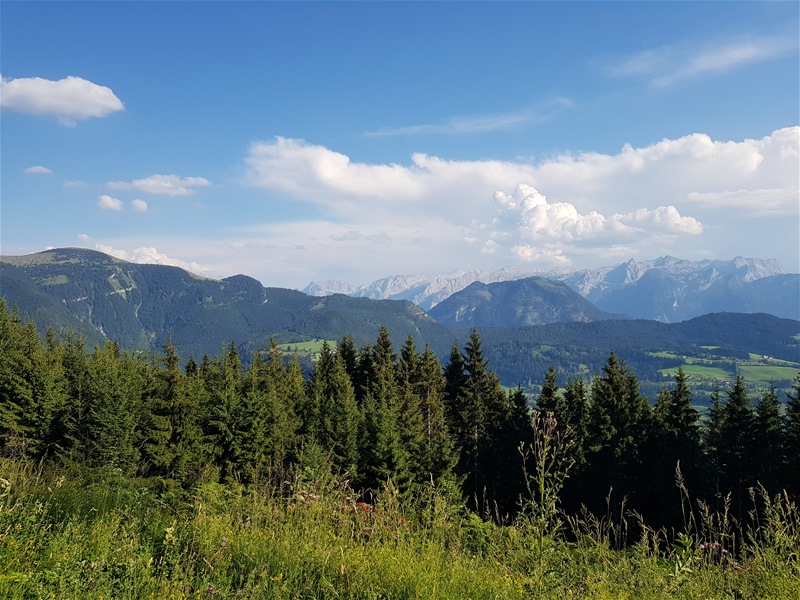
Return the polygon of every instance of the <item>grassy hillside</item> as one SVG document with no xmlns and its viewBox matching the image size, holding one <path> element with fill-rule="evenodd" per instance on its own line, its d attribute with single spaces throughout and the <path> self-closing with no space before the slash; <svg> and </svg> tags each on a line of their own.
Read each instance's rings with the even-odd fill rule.
<svg viewBox="0 0 800 600">
<path fill-rule="evenodd" d="M 800 583 L 800 512 L 783 498 L 769 503 L 759 523 L 735 527 L 726 520 L 728 515 L 711 513 L 670 547 L 664 546 L 662 534 L 636 522 L 634 514 L 619 522 L 588 517 L 567 521 L 557 515 L 546 525 L 529 515 L 499 528 L 470 514 L 441 490 L 430 489 L 413 500 L 399 498 L 390 486 L 371 504 L 357 502 L 344 481 L 317 476 L 311 471 L 284 474 L 288 488 L 276 487 L 269 479 L 251 488 L 205 484 L 187 492 L 165 491 L 108 471 L 65 471 L 3 459 L 0 463 L 0 597 L 11 599 L 35 598 L 80 599 L 345 598 L 602 599 L 745 598 L 796 599 Z M 633 546 L 621 551 L 622 535 Z M 745 543 L 734 553 L 734 536 Z"/>
</svg>

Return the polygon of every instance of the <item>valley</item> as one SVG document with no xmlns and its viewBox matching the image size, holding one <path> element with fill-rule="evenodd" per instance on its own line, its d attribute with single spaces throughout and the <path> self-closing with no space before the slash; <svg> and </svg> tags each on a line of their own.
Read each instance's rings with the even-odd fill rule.
<svg viewBox="0 0 800 600">
<path fill-rule="evenodd" d="M 220 280 L 199 277 L 176 267 L 126 262 L 95 251 L 80 249 L 57 249 L 21 257 L 0 257 L 0 291 L 7 302 L 36 323 L 43 336 L 47 329 L 78 331 L 89 348 L 106 340 L 117 340 L 122 348 L 158 354 L 166 343 L 174 343 L 183 361 L 218 356 L 226 344 L 234 343 L 245 362 L 275 341 L 287 354 L 297 353 L 304 371 L 309 374 L 324 339 L 333 348 L 344 335 L 351 336 L 356 347 L 371 343 L 381 326 L 386 326 L 397 346 L 410 337 L 421 347 L 427 345 L 443 361 L 455 343 L 463 344 L 474 327 L 485 341 L 486 354 L 505 387 L 521 386 L 530 395 L 539 391 L 548 369 L 554 365 L 563 381 L 578 377 L 588 380 L 598 374 L 613 349 L 639 374 L 643 391 L 652 401 L 680 365 L 689 376 L 700 406 L 705 406 L 715 385 L 727 386 L 738 374 L 746 375 L 754 395 L 773 380 L 779 391 L 788 390 L 800 364 L 799 320 L 765 314 L 770 305 L 753 304 L 753 313 L 719 311 L 672 323 L 607 311 L 622 308 L 613 304 L 602 310 L 586 298 L 601 300 L 613 291 L 631 293 L 648 278 L 673 279 L 696 288 L 745 289 L 762 281 L 800 281 L 800 276 L 783 274 L 776 262 L 746 259 L 694 263 L 671 258 L 575 274 L 561 274 L 560 281 L 511 269 L 496 273 L 493 278 L 519 276 L 523 278 L 485 283 L 476 280 L 426 310 L 405 299 L 373 299 L 359 294 L 308 295 L 299 291 L 266 287 L 251 277 L 239 275 Z M 394 298 L 425 286 L 417 276 L 376 284 Z M 458 287 L 480 272 L 461 272 L 456 286 L 445 275 L 434 278 L 440 290 Z M 791 285 L 785 289 L 787 298 L 793 294 Z M 783 311 L 795 310 L 789 302 Z"/>
</svg>

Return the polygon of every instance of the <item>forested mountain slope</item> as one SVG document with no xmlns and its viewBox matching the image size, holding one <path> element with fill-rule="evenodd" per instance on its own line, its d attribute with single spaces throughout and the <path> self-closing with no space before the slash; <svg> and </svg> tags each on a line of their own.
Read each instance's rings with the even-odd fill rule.
<svg viewBox="0 0 800 600">
<path fill-rule="evenodd" d="M 263 287 L 257 280 L 241 275 L 219 280 L 200 278 L 177 267 L 128 263 L 98 252 L 80 249 L 56 249 L 24 257 L 3 257 L 0 267 L 0 288 L 10 304 L 34 319 L 40 328 L 52 327 L 57 330 L 77 324 L 90 341 L 101 337 L 118 341 L 122 347 L 143 350 L 159 349 L 171 339 L 184 355 L 215 355 L 225 343 L 236 342 L 245 356 L 256 347 L 265 347 L 273 336 L 279 341 L 299 341 L 316 338 L 336 339 L 348 331 L 357 343 L 365 343 L 376 335 L 380 325 L 388 325 L 400 340 L 409 335 L 437 342 L 445 347 L 451 337 L 447 329 L 436 323 L 419 308 L 408 302 L 382 302 L 343 296 L 317 298 L 289 289 Z"/>
<path fill-rule="evenodd" d="M 374 339 L 381 325 L 386 325 L 398 345 L 411 335 L 420 348 L 427 344 L 442 361 L 446 359 L 454 342 L 465 342 L 473 325 L 453 326 L 438 323 L 409 301 L 374 300 L 337 295 L 315 298 L 294 290 L 264 287 L 257 280 L 241 275 L 219 280 L 203 279 L 176 267 L 127 263 L 92 250 L 58 249 L 22 257 L 3 257 L 0 263 L 0 294 L 25 317 L 33 320 L 42 334 L 49 328 L 81 332 L 90 347 L 106 339 L 117 341 L 122 348 L 158 352 L 171 340 L 182 358 L 218 355 L 225 344 L 235 343 L 245 363 L 255 350 L 267 347 L 272 338 L 281 344 L 326 339 L 334 342 L 349 334 L 357 347 Z M 642 380 L 656 386 L 670 378 L 660 370 L 678 367 L 680 361 L 660 351 L 697 356 L 708 345 L 732 364 L 754 353 L 800 363 L 799 321 L 762 314 L 719 313 L 672 325 L 648 320 L 623 320 L 567 323 L 518 327 L 479 327 L 488 356 L 504 385 L 539 385 L 551 364 L 567 375 L 586 377 L 598 372 L 612 349 L 636 369 Z M 736 365 L 727 370 L 735 376 Z"/>
</svg>

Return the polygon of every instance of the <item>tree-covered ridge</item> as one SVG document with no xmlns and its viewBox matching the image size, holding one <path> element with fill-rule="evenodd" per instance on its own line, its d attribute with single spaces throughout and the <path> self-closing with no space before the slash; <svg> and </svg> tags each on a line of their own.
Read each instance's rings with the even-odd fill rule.
<svg viewBox="0 0 800 600">
<path fill-rule="evenodd" d="M 235 342 L 242 362 L 248 364 L 253 353 L 267 347 L 274 338 L 280 345 L 350 336 L 358 346 L 373 343 L 384 324 L 398 347 L 410 334 L 421 349 L 428 345 L 442 363 L 447 360 L 454 338 L 465 345 L 472 328 L 440 325 L 411 302 L 374 300 L 336 295 L 317 299 L 293 290 L 264 287 L 256 280 L 242 275 L 216 280 L 200 278 L 176 267 L 127 263 L 98 252 L 78 249 L 56 249 L 23 257 L 0 257 L 0 292 L 7 302 L 35 322 L 42 336 L 49 327 L 56 331 L 79 331 L 91 347 L 114 339 L 122 349 L 159 353 L 164 345 L 175 344 L 183 358 L 218 355 L 222 342 Z M 521 384 L 527 393 L 537 392 L 551 364 L 565 377 L 588 378 L 601 371 L 612 347 L 638 375 L 643 390 L 653 399 L 669 379 L 668 372 L 683 364 L 679 356 L 701 357 L 711 344 L 720 363 L 718 371 L 709 371 L 701 403 L 707 404 L 714 378 L 735 380 L 740 364 L 754 354 L 791 362 L 782 373 L 744 371 L 748 380 L 765 382 L 773 378 L 781 391 L 789 388 L 800 359 L 800 322 L 762 314 L 708 314 L 683 323 L 667 324 L 637 320 L 554 324 L 524 327 L 478 328 L 489 361 L 505 387 Z M 523 304 L 519 322 L 523 322 L 536 307 Z M 301 355 L 303 371 L 310 372 L 311 362 Z"/>
<path fill-rule="evenodd" d="M 533 444 L 529 400 L 520 388 L 505 390 L 487 360 L 481 337 L 473 330 L 463 348 L 455 343 L 444 366 L 428 346 L 420 351 L 410 335 L 397 353 L 385 326 L 374 343 L 358 346 L 346 335 L 335 350 L 326 343 L 307 380 L 296 357 L 285 356 L 276 343 L 257 353 L 245 367 L 233 343 L 216 357 L 188 358 L 184 367 L 176 347 L 168 343 L 157 356 L 121 350 L 113 341 L 86 353 L 80 337 L 48 335 L 42 342 L 34 326 L 0 303 L 0 451 L 5 455 L 118 469 L 123 474 L 157 478 L 188 490 L 199 482 L 255 482 L 273 469 L 319 469 L 322 465 L 346 476 L 366 499 L 389 481 L 410 497 L 430 483 L 456 491 L 477 514 L 501 520 L 515 513 L 527 485 L 519 447 Z M 772 387 L 763 390 L 754 406 L 741 376 L 730 389 L 718 390 L 707 421 L 700 421 L 685 374 L 679 369 L 672 386 L 661 391 L 653 406 L 640 391 L 637 374 L 612 351 L 601 373 L 588 380 L 573 377 L 562 383 L 555 368 L 549 371 L 534 404 L 537 410 L 554 416 L 559 432 L 570 438 L 575 466 L 559 497 L 568 510 L 602 512 L 607 503 L 637 509 L 652 523 L 669 527 L 681 518 L 681 497 L 673 491 L 677 465 L 687 488 L 705 502 L 719 502 L 730 494 L 735 515 L 742 516 L 752 487 L 761 484 L 770 492 L 800 493 L 796 457 L 800 449 L 800 379 L 783 410 Z"/>
</svg>

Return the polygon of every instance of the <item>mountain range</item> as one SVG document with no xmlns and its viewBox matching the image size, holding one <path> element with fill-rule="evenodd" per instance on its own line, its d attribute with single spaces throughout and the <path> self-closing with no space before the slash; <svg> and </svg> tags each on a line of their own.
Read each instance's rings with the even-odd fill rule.
<svg viewBox="0 0 800 600">
<path fill-rule="evenodd" d="M 368 285 L 357 287 L 341 282 L 313 282 L 303 290 L 310 295 L 322 296 L 333 293 L 342 293 L 357 297 L 409 300 L 427 312 L 447 298 L 476 282 L 487 284 L 520 280 L 535 276 L 563 282 L 603 312 L 665 322 L 676 322 L 713 312 L 764 312 L 786 318 L 797 319 L 800 315 L 800 274 L 786 274 L 778 261 L 738 257 L 731 260 L 712 260 L 690 261 L 667 256 L 649 261 L 628 261 L 615 266 L 575 271 L 546 271 L 513 267 L 490 272 L 475 270 L 460 271 L 443 275 L 408 275 L 383 278 Z M 482 325 L 496 325 L 482 321 Z"/>
<path fill-rule="evenodd" d="M 447 345 L 452 339 L 450 332 L 408 301 L 379 302 L 340 295 L 320 298 L 289 289 L 265 287 L 255 279 L 242 275 L 216 280 L 199 277 L 177 267 L 131 263 L 91 250 L 67 248 L 18 257 L 0 257 L 0 290 L 9 303 L 34 320 L 40 328 L 73 329 L 82 333 L 90 343 L 111 339 L 118 341 L 123 348 L 155 351 L 172 339 L 186 356 L 216 355 L 224 343 L 235 342 L 245 354 L 258 347 L 265 347 L 272 337 L 281 342 L 339 338 L 348 332 L 358 344 L 373 342 L 380 325 L 387 325 L 400 340 L 409 335 Z"/>
<path fill-rule="evenodd" d="M 525 279 L 487 284 L 477 281 L 433 306 L 428 313 L 440 323 L 465 326 L 520 327 L 553 323 L 598 321 L 625 317 L 602 311 L 562 282 L 533 275 Z"/>
<path fill-rule="evenodd" d="M 700 353 L 713 346 L 720 356 L 747 358 L 752 353 L 800 363 L 800 321 L 766 314 L 715 313 L 672 324 L 648 320 L 623 318 L 600 309 L 563 282 L 537 276 L 491 283 L 472 282 L 426 312 L 409 300 L 381 300 L 337 294 L 319 297 L 288 289 L 267 287 L 249 276 L 237 275 L 219 280 L 199 277 L 175 266 L 129 263 L 92 250 L 65 248 L 24 256 L 0 256 L 0 294 L 9 308 L 14 307 L 23 318 L 31 318 L 42 333 L 48 329 L 79 332 L 90 346 L 114 339 L 124 349 L 158 353 L 165 344 L 173 342 L 183 358 L 219 355 L 226 344 L 235 343 L 245 361 L 255 352 L 266 347 L 272 340 L 288 344 L 312 340 L 338 340 L 349 334 L 357 346 L 374 343 L 381 325 L 388 327 L 396 348 L 410 335 L 420 349 L 427 345 L 445 362 L 454 343 L 466 344 L 472 326 L 479 330 L 488 360 L 506 385 L 540 383 L 550 365 L 556 365 L 564 375 L 585 376 L 600 370 L 612 349 L 621 354 L 642 378 L 658 386 L 665 376 L 660 371 L 681 364 L 677 359 L 664 356 L 663 349 L 682 354 Z M 743 282 L 744 275 L 719 271 L 718 280 L 729 288 L 754 286 L 779 280 L 784 275 L 768 275 Z M 622 271 L 613 269 L 592 281 L 584 274 L 587 287 L 597 290 L 622 278 Z M 637 279 L 640 287 L 656 274 L 659 282 L 668 277 L 651 267 Z"/>
</svg>

